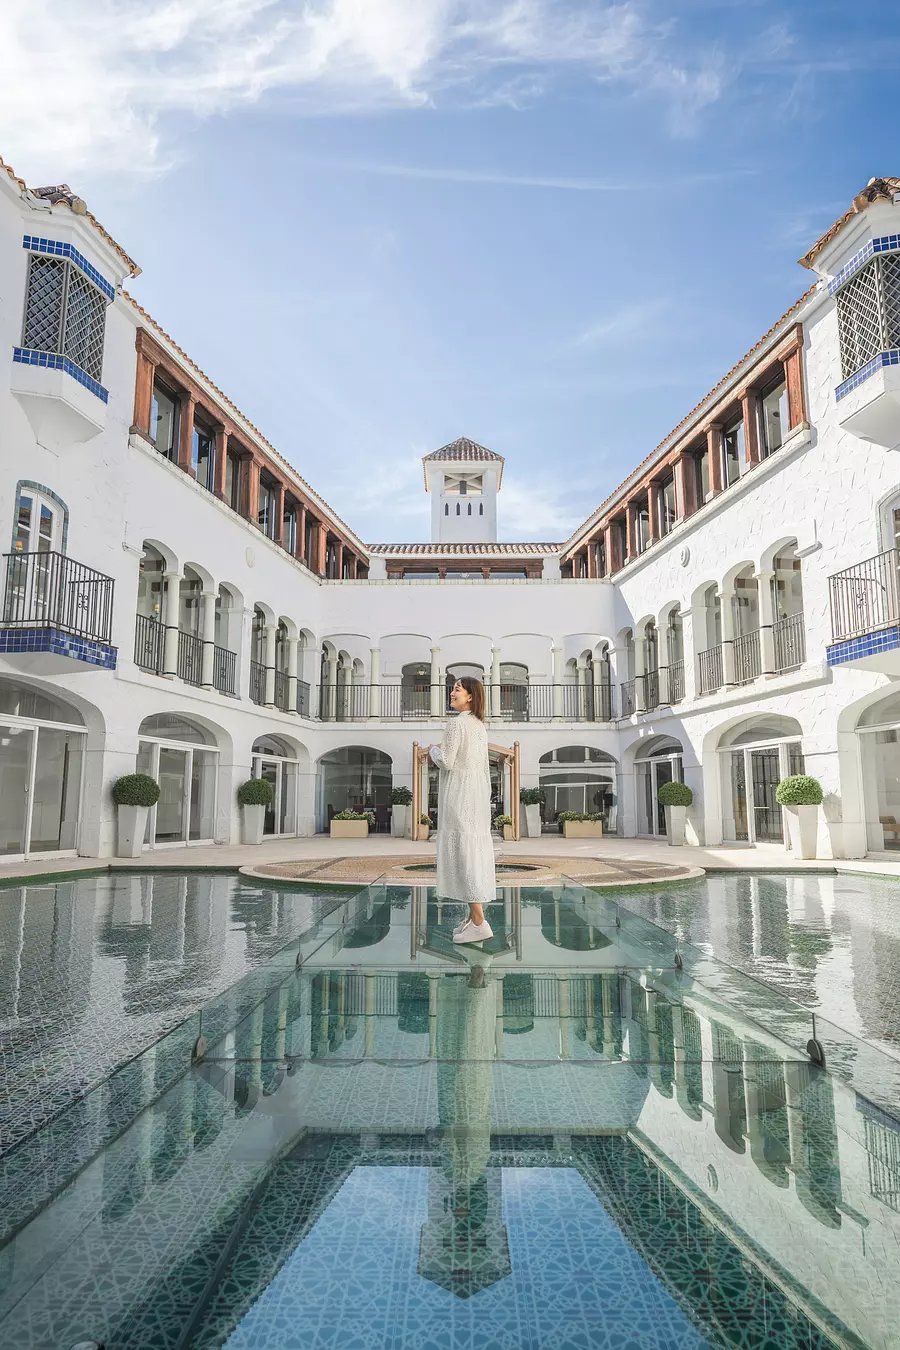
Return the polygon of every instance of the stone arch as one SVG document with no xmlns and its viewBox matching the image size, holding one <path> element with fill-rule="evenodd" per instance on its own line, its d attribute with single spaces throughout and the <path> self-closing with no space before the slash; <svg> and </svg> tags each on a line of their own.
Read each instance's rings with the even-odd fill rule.
<svg viewBox="0 0 900 1350">
<path fill-rule="evenodd" d="M 346 808 L 372 810 L 375 816 L 377 832 L 387 832 L 390 824 L 390 800 L 393 777 L 393 761 L 389 753 L 348 737 L 332 746 L 320 755 L 316 763 L 317 830 L 327 830 L 332 816 Z"/>
</svg>

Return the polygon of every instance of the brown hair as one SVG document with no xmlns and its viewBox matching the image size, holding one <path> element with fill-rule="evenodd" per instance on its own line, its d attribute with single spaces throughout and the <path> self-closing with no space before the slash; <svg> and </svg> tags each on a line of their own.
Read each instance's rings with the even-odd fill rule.
<svg viewBox="0 0 900 1350">
<path fill-rule="evenodd" d="M 454 683 L 459 683 L 471 696 L 472 702 L 469 711 L 483 723 L 485 717 L 485 692 L 483 683 L 475 677 L 462 676 Z"/>
</svg>

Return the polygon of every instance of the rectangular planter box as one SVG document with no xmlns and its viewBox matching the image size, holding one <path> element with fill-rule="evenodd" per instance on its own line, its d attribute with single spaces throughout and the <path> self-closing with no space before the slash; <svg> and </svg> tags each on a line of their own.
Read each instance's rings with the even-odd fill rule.
<svg viewBox="0 0 900 1350">
<path fill-rule="evenodd" d="M 590 822 L 564 821 L 564 838 L 602 838 L 602 822 Z"/>
<path fill-rule="evenodd" d="M 332 820 L 330 826 L 330 834 L 332 838 L 364 838 L 368 836 L 369 829 L 367 821 L 339 820 Z"/>
<path fill-rule="evenodd" d="M 418 827 L 417 837 L 419 841 L 428 841 L 430 837 L 431 826 L 425 825 L 420 825 Z"/>
<path fill-rule="evenodd" d="M 514 827 L 505 825 L 502 827 L 503 837 L 504 841 L 510 842 L 511 841 L 515 841 Z"/>
</svg>

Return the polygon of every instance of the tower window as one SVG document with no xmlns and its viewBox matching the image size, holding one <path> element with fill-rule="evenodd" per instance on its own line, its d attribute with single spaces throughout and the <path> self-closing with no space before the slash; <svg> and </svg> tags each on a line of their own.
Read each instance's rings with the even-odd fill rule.
<svg viewBox="0 0 900 1350">
<path fill-rule="evenodd" d="M 471 516 L 472 514 L 472 505 L 470 502 L 468 505 L 468 515 Z"/>
<path fill-rule="evenodd" d="M 445 516 L 449 516 L 449 504 L 445 502 Z"/>
<path fill-rule="evenodd" d="M 483 503 L 479 503 L 479 515 L 483 516 L 484 513 L 483 508 Z"/>
<path fill-rule="evenodd" d="M 460 509 L 460 505 L 461 504 L 457 503 L 456 508 L 456 514 L 459 516 L 461 512 Z"/>
</svg>

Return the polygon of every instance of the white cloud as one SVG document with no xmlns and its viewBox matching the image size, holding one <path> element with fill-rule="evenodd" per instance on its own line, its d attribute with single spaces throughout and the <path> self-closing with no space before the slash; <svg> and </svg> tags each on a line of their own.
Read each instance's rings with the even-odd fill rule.
<svg viewBox="0 0 900 1350">
<path fill-rule="evenodd" d="M 664 296 L 641 302 L 633 301 L 591 323 L 574 340 L 573 347 L 595 349 L 611 345 L 618 347 L 626 340 L 634 338 L 643 339 L 658 331 L 659 325 L 668 307 L 668 303 Z"/>
<path fill-rule="evenodd" d="M 641 0 L 607 3 L 598 0 L 143 0 L 34 0 L 28 5 L 0 5 L 0 124 L 4 129 L 3 155 L 31 178 L 61 170 L 158 171 L 174 158 L 185 119 L 223 115 L 268 96 L 290 97 L 297 110 L 311 114 L 423 105 L 453 98 L 476 104 L 533 100 L 556 70 L 577 68 L 604 81 L 623 81 L 635 92 L 654 91 L 690 114 L 719 96 L 720 82 L 715 66 L 702 56 L 685 63 L 671 57 L 672 33 L 648 17 Z"/>
</svg>

